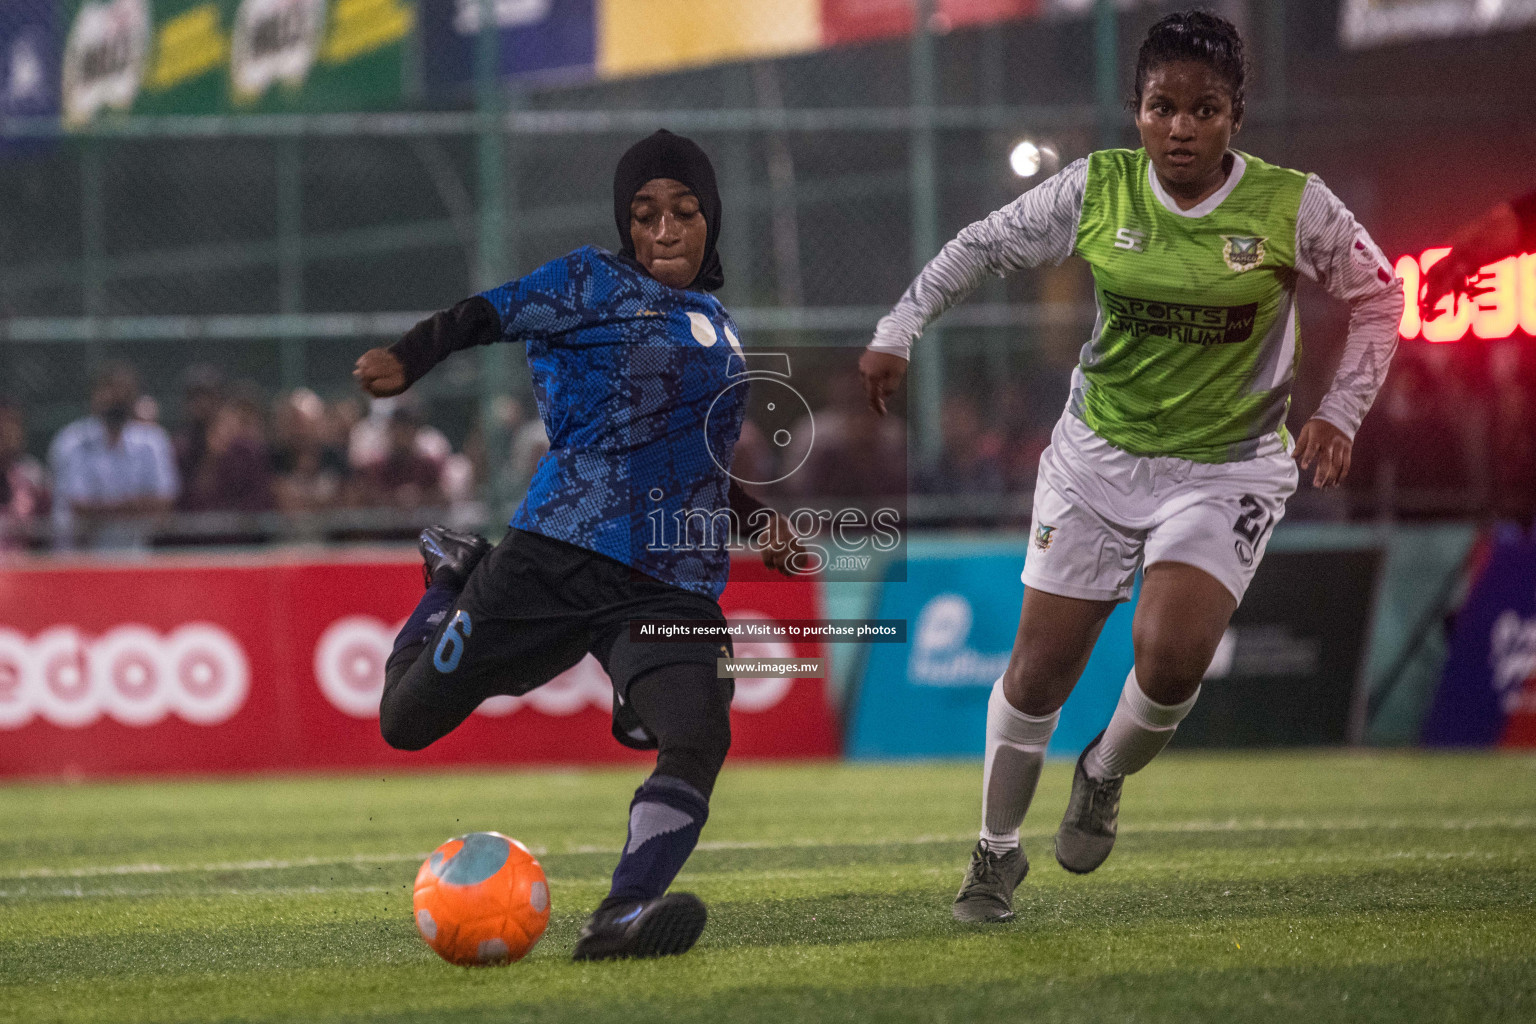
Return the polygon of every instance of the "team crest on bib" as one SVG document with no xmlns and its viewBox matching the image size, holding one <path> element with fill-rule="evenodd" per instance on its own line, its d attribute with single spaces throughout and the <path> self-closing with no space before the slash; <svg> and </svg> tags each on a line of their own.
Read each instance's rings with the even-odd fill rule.
<svg viewBox="0 0 1536 1024">
<path fill-rule="evenodd" d="M 1054 534 L 1057 528 L 1055 526 L 1040 524 L 1036 528 L 1034 541 L 1037 548 L 1043 551 L 1049 549 L 1054 538 Z"/>
<path fill-rule="evenodd" d="M 1261 264 L 1265 256 L 1265 237 L 1230 235 L 1223 235 L 1225 242 L 1222 255 L 1225 263 L 1234 272 L 1243 273 Z"/>
<path fill-rule="evenodd" d="M 1223 259 L 1228 267 L 1235 272 L 1242 273 L 1252 269 L 1264 262 L 1266 237 L 1228 235 L 1224 235 Z"/>
</svg>

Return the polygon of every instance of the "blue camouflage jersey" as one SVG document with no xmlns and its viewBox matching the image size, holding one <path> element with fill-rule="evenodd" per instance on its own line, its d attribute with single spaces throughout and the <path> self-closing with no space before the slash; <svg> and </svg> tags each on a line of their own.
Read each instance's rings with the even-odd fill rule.
<svg viewBox="0 0 1536 1024">
<path fill-rule="evenodd" d="M 741 430 L 747 389 L 737 329 L 721 304 L 709 294 L 668 288 L 608 251 L 588 245 L 543 265 L 525 277 L 481 294 L 499 312 L 503 340 L 524 340 L 537 404 L 551 447 L 535 469 L 527 494 L 510 521 L 511 527 L 558 539 L 613 558 L 666 583 L 719 598 L 730 571 L 724 513 L 728 508 L 729 460 Z"/>
</svg>

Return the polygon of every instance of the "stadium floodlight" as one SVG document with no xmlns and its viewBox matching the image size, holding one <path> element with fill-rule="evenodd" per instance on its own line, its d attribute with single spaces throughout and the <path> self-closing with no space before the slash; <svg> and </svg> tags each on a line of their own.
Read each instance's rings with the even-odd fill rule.
<svg viewBox="0 0 1536 1024">
<path fill-rule="evenodd" d="M 1053 174 L 1058 170 L 1060 161 L 1057 148 L 1051 143 L 1025 138 L 1015 144 L 1010 153 L 1009 162 L 1014 173 L 1022 178 L 1030 178 L 1040 173 Z"/>
<path fill-rule="evenodd" d="M 1009 158 L 1010 167 L 1016 175 L 1022 178 L 1030 178 L 1037 174 L 1041 167 L 1041 160 L 1042 154 L 1039 145 L 1032 140 L 1027 138 L 1016 143 L 1010 153 Z"/>
</svg>

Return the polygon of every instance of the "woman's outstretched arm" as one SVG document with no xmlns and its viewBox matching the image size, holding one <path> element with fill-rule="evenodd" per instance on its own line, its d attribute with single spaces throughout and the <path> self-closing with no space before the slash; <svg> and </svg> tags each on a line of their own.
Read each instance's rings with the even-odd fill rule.
<svg viewBox="0 0 1536 1024">
<path fill-rule="evenodd" d="M 1081 159 L 1020 196 L 1017 200 L 965 228 L 923 268 L 891 311 L 878 322 L 869 350 L 907 358 L 912 343 L 935 318 L 976 289 L 988 274 L 1002 275 L 1020 269 L 1064 262 L 1074 251 L 1087 174 L 1087 159 Z"/>
<path fill-rule="evenodd" d="M 482 296 L 473 296 L 446 310 L 437 312 L 417 323 L 398 342 L 386 349 L 371 349 L 358 359 L 353 374 L 365 391 L 376 397 L 387 397 L 401 393 L 455 351 L 500 340 L 502 333 L 501 319 L 493 305 Z"/>
</svg>

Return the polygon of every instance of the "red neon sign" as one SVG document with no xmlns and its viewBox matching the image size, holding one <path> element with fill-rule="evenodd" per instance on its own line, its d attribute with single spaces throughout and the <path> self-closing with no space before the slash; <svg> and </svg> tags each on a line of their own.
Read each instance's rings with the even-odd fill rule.
<svg viewBox="0 0 1536 1024">
<path fill-rule="evenodd" d="M 1515 336 L 1520 332 L 1536 338 L 1536 253 L 1521 254 L 1484 266 L 1472 281 L 1473 288 L 1482 290 L 1474 298 L 1464 294 L 1443 296 L 1431 310 L 1425 310 L 1419 297 L 1423 274 L 1450 252 L 1448 247 L 1426 249 L 1417 259 L 1407 254 L 1397 260 L 1395 271 L 1402 281 L 1406 300 L 1399 330 L 1400 337 L 1439 343 L 1461 341 L 1469 332 L 1478 339 L 1503 339 Z"/>
</svg>

